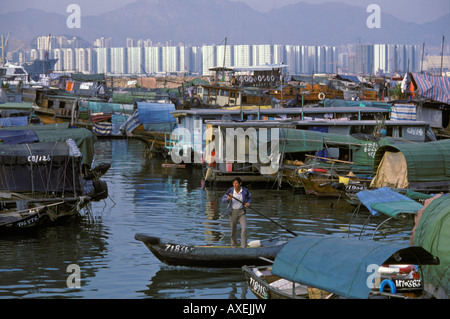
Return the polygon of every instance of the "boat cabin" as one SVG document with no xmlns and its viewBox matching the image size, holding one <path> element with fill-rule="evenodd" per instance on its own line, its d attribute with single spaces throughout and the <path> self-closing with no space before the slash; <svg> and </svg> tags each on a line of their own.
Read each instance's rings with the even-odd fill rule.
<svg viewBox="0 0 450 319">
<path fill-rule="evenodd" d="M 190 99 L 190 106 L 194 108 L 205 107 L 220 107 L 253 106 L 271 105 L 271 96 L 263 95 L 261 90 L 256 88 L 248 88 L 244 89 L 236 87 L 217 85 L 201 85 L 196 88 L 196 94 Z"/>
</svg>

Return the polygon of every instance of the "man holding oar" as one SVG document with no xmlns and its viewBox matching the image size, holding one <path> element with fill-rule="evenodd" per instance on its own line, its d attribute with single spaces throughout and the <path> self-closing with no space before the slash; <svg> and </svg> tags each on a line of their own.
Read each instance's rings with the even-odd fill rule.
<svg viewBox="0 0 450 319">
<path fill-rule="evenodd" d="M 226 213 L 229 217 L 231 230 L 231 243 L 232 247 L 238 247 L 238 244 L 236 236 L 237 226 L 237 222 L 239 221 L 241 228 L 241 247 L 244 248 L 247 246 L 247 229 L 246 208 L 249 207 L 252 200 L 252 196 L 248 189 L 241 186 L 242 184 L 241 178 L 237 177 L 233 179 L 233 187 L 231 187 L 227 190 L 222 199 L 222 202 L 227 202 L 228 204 L 226 209 Z"/>
</svg>

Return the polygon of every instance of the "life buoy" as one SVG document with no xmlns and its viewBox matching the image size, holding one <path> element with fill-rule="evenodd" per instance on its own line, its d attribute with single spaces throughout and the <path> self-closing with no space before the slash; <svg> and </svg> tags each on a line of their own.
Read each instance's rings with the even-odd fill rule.
<svg viewBox="0 0 450 319">
<path fill-rule="evenodd" d="M 191 106 L 196 107 L 200 106 L 201 103 L 199 98 L 198 97 L 194 97 L 191 101 Z"/>
<path fill-rule="evenodd" d="M 388 285 L 389 285 L 391 294 L 395 294 L 396 292 L 396 288 L 395 284 L 392 280 L 388 279 L 386 279 L 381 282 L 379 289 L 380 292 L 383 292 L 385 286 Z"/>
<path fill-rule="evenodd" d="M 318 98 L 321 100 L 325 99 L 325 94 L 322 92 L 318 94 Z"/>
</svg>

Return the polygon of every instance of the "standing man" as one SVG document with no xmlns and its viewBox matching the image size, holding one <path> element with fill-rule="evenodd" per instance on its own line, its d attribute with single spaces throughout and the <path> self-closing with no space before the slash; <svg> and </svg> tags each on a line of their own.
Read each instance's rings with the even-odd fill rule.
<svg viewBox="0 0 450 319">
<path fill-rule="evenodd" d="M 231 243 L 232 247 L 238 247 L 237 237 L 236 239 L 237 222 L 239 221 L 241 228 L 241 247 L 244 248 L 247 246 L 247 226 L 246 211 L 246 207 L 249 207 L 252 200 L 252 197 L 247 188 L 241 187 L 242 183 L 241 178 L 237 177 L 233 179 L 233 187 L 231 187 L 227 190 L 222 199 L 222 202 L 227 202 L 226 214 L 229 216 L 231 231 Z"/>
</svg>

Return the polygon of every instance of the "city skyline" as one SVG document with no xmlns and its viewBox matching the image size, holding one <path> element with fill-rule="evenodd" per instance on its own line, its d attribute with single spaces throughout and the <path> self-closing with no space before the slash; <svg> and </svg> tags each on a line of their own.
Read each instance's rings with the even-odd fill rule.
<svg viewBox="0 0 450 319">
<path fill-rule="evenodd" d="M 112 38 L 102 38 L 95 41 L 101 47 L 95 48 L 49 48 L 50 44 L 63 46 L 65 44 L 55 36 L 48 42 L 43 41 L 48 37 L 43 36 L 43 40 L 38 40 L 38 49 L 31 50 L 30 59 L 58 58 L 59 60 L 55 66 L 55 72 L 68 72 L 101 73 L 116 75 L 143 75 L 163 73 L 211 75 L 211 68 L 217 67 L 240 68 L 252 67 L 271 64 L 285 64 L 288 74 L 324 74 L 347 73 L 368 75 L 375 74 L 393 74 L 397 72 L 415 71 L 421 71 L 423 67 L 421 61 L 422 47 L 418 45 L 398 44 L 356 44 L 350 45 L 345 48 L 334 46 L 282 45 L 272 44 L 250 45 L 207 45 L 201 46 L 175 45 L 154 45 L 150 39 L 127 39 L 127 47 L 112 46 Z M 72 39 L 71 44 L 83 43 Z"/>
</svg>

